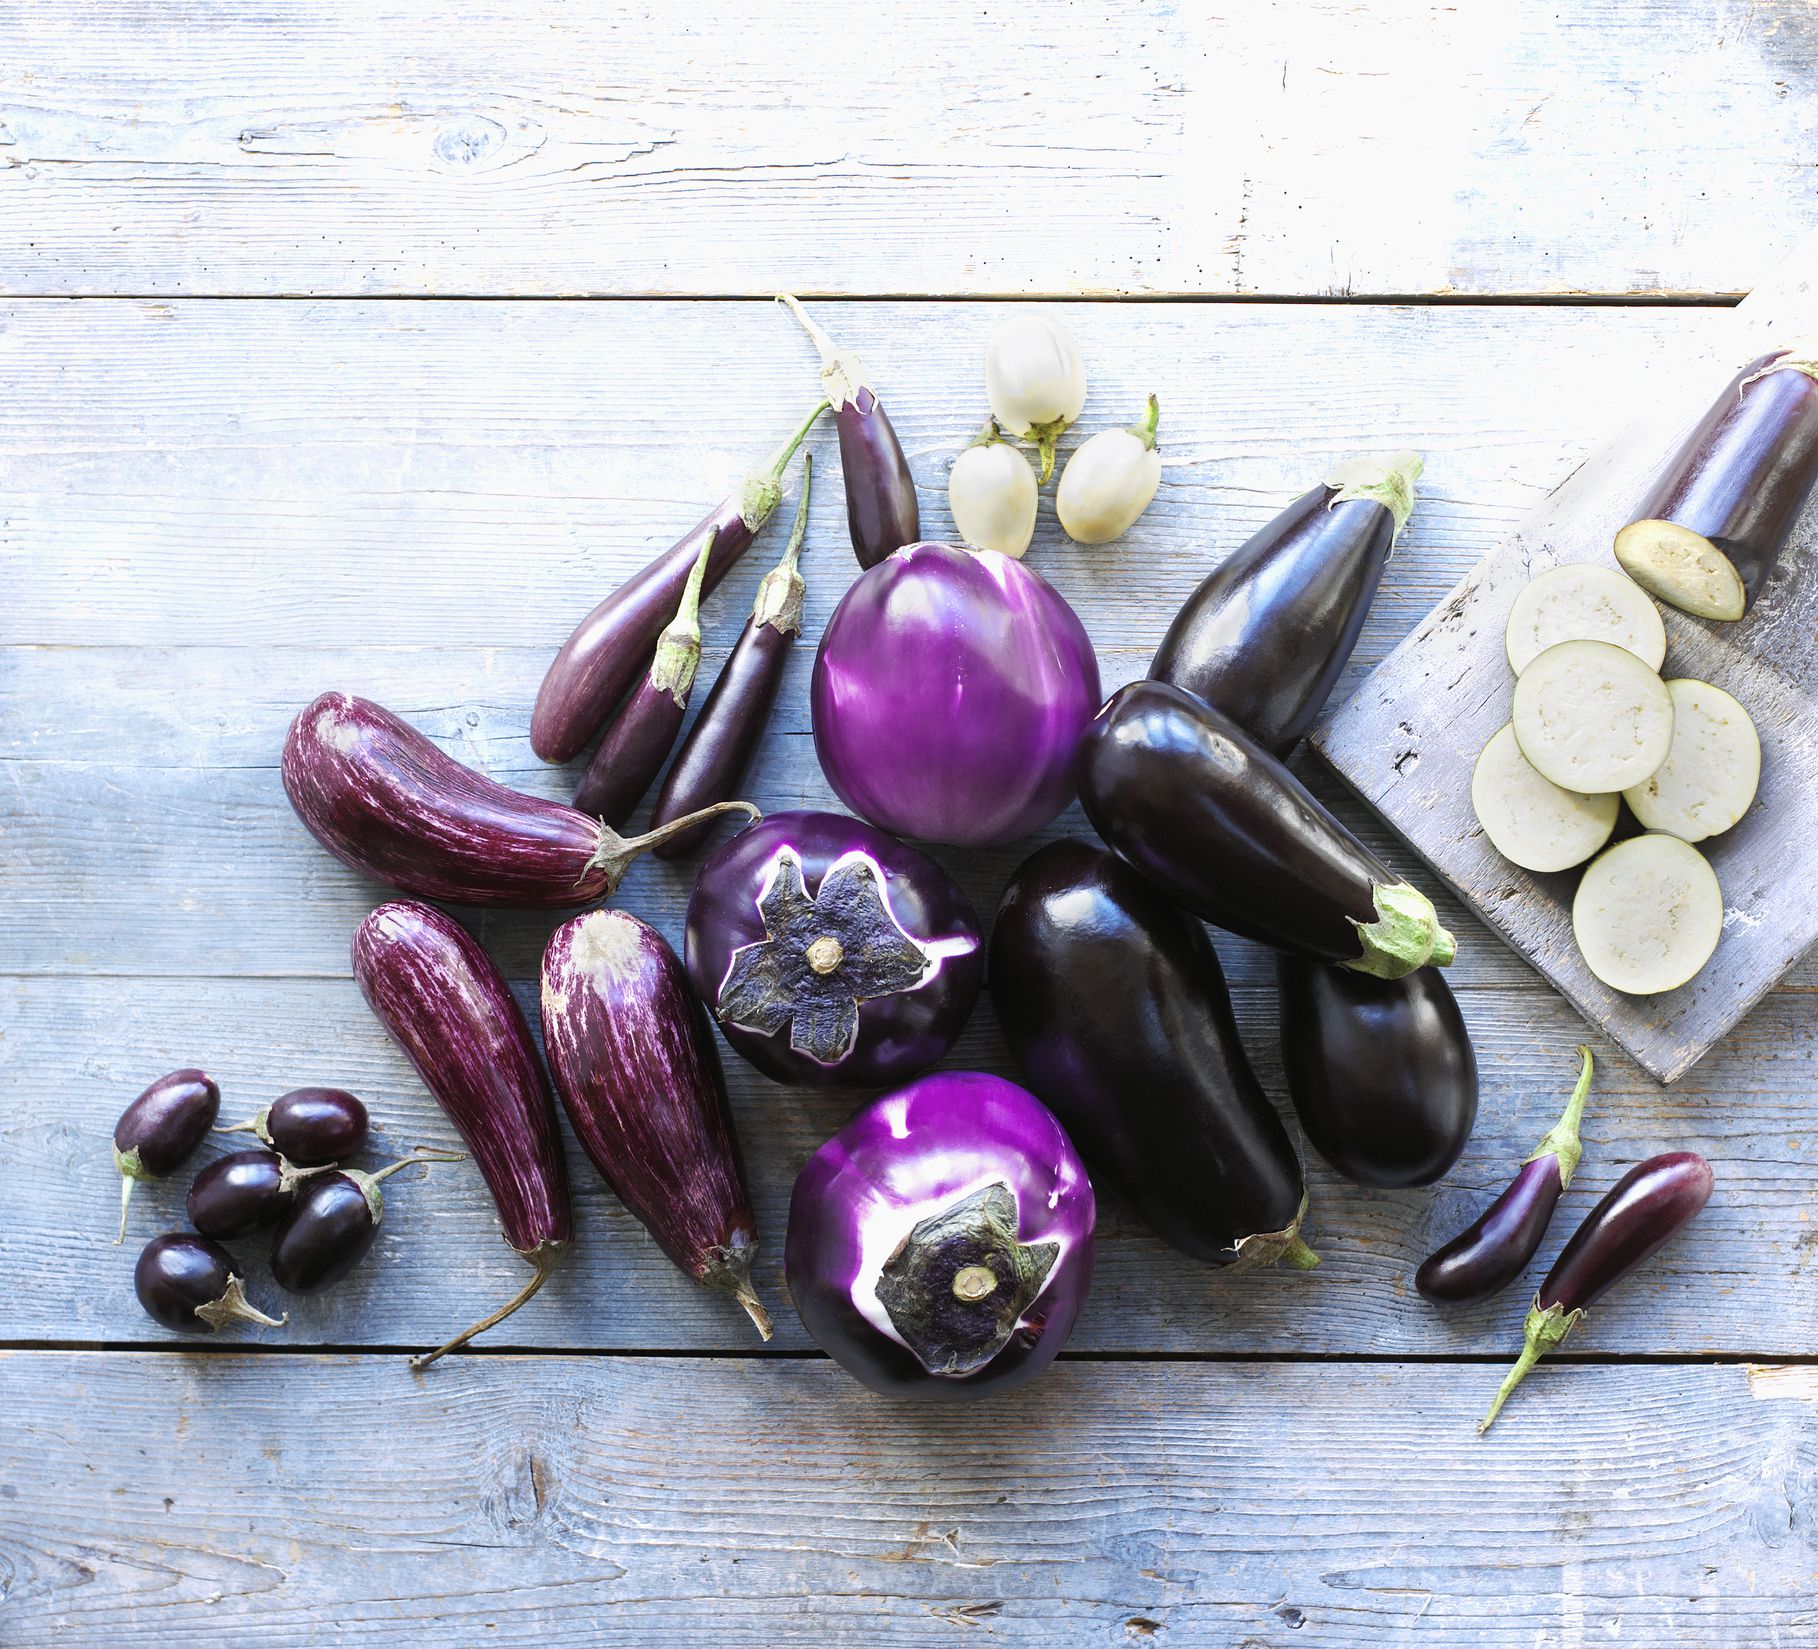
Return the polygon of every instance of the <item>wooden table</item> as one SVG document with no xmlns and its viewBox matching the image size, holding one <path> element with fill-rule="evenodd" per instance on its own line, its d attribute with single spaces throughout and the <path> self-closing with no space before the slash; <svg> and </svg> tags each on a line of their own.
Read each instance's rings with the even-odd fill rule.
<svg viewBox="0 0 1818 1649">
<path fill-rule="evenodd" d="M 1667 1092 L 1605 1044 L 1566 1228 L 1633 1161 L 1671 1145 L 1709 1154 L 1720 1189 L 1696 1230 L 1594 1314 L 1481 1443 L 1471 1429 L 1518 1338 L 1524 1291 L 1442 1318 L 1411 1293 L 1411 1265 L 1481 1204 L 1554 1117 L 1584 1023 L 1456 906 L 1458 992 L 1483 1062 L 1483 1113 L 1465 1157 L 1435 1192 L 1370 1193 L 1311 1165 L 1318 1273 L 1218 1278 L 1164 1250 L 1106 1198 L 1095 1292 L 1062 1363 L 1012 1398 L 963 1410 L 877 1401 L 814 1351 L 787 1308 L 762 1352 L 739 1313 L 683 1282 L 577 1158 L 578 1251 L 541 1298 L 470 1354 L 413 1376 L 404 1357 L 484 1311 L 520 1277 L 470 1165 L 394 1178 L 377 1250 L 341 1288 L 290 1305 L 289 1329 L 192 1346 L 156 1329 L 131 1297 L 135 1245 L 180 1220 L 185 1176 L 140 1190 L 127 1249 L 112 1248 L 111 1120 L 150 1076 L 188 1062 L 214 1072 L 236 1117 L 305 1080 L 351 1086 L 374 1105 L 380 1159 L 450 1133 L 351 985 L 346 943 L 378 892 L 331 862 L 290 815 L 275 770 L 287 718 L 324 687 L 370 694 L 505 782 L 562 795 L 524 736 L 539 673 L 570 622 L 780 438 L 813 394 L 811 355 L 769 294 L 790 286 L 871 363 L 913 460 L 927 531 L 946 533 L 945 467 L 981 418 L 980 347 L 1008 295 L 1058 302 L 1090 364 L 1089 428 L 1127 421 L 1156 390 L 1168 465 L 1159 501 L 1123 545 L 1080 550 L 1044 515 L 1030 559 L 1080 607 L 1111 684 L 1140 673 L 1168 612 L 1207 569 L 1339 455 L 1410 444 L 1428 452 L 1427 488 L 1360 648 L 1353 684 L 1613 422 L 1644 363 L 1691 343 L 1818 218 L 1818 14 L 1800 0 L 1241 6 L 1225 18 L 1149 0 L 1032 9 L 845 3 L 135 5 L 41 0 L 0 23 L 0 1406 L 0 1643 L 27 1646 L 1034 1644 L 1378 1645 L 1797 1644 L 1818 1634 L 1818 1137 L 1810 959 L 1707 1061 Z M 860 1095 L 786 1091 L 730 1063 L 775 1297 L 787 1186 Z M 803 647 L 751 790 L 766 809 L 826 801 L 807 733 Z M 812 509 L 809 636 L 852 574 L 831 464 Z M 1221 939 L 1258 1067 L 1281 1093 L 1267 960 Z M 527 998 L 548 919 L 490 914 L 473 923 Z M 759 547 L 708 609 L 712 671 L 781 537 Z M 621 901 L 677 936 L 687 871 L 645 865 Z M 1019 851 L 943 856 L 988 912 Z M 985 1008 L 950 1063 L 1009 1068 Z M 1395 847 L 1316 767 L 1311 782 L 1382 849 Z M 241 1244 L 255 1297 L 276 1300 L 256 1244 Z"/>
</svg>

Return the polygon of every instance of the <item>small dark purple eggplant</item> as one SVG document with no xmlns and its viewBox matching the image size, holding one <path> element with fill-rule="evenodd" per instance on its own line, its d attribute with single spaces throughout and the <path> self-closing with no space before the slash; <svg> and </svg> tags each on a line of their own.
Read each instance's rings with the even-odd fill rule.
<svg viewBox="0 0 1818 1649">
<path fill-rule="evenodd" d="M 1515 1279 L 1534 1255 L 1545 1235 L 1558 1202 L 1583 1157 L 1579 1129 L 1594 1070 L 1591 1050 L 1580 1046 L 1581 1071 L 1565 1111 L 1522 1166 L 1510 1185 L 1473 1224 L 1426 1259 L 1415 1273 L 1417 1291 L 1434 1303 L 1463 1304 L 1489 1297 Z"/>
<path fill-rule="evenodd" d="M 299 1167 L 270 1149 L 253 1148 L 225 1155 L 204 1167 L 188 1190 L 186 1206 L 191 1224 L 204 1235 L 217 1240 L 230 1240 L 278 1223 L 293 1205 L 297 1187 L 306 1179 L 325 1171 L 325 1166 Z"/>
<path fill-rule="evenodd" d="M 289 1314 L 273 1319 L 252 1306 L 246 1301 L 241 1278 L 234 1272 L 232 1256 L 212 1239 L 187 1232 L 172 1232 L 153 1238 L 142 1252 L 135 1269 L 135 1290 L 142 1307 L 158 1324 L 178 1332 L 212 1334 L 230 1321 L 246 1321 L 274 1327 L 284 1326 Z"/>
<path fill-rule="evenodd" d="M 1392 981 L 1283 955 L 1277 957 L 1281 1046 L 1289 1094 L 1310 1143 L 1337 1172 L 1357 1183 L 1383 1189 L 1433 1184 L 1454 1164 L 1470 1136 L 1478 1106 L 1477 1063 L 1468 1030 L 1443 973 L 1428 966 Z"/>
<path fill-rule="evenodd" d="M 289 1293 L 312 1293 L 345 1278 L 371 1246 L 383 1215 L 383 1196 L 378 1186 L 391 1174 L 415 1164 L 466 1160 L 455 1153 L 418 1153 L 370 1174 L 357 1170 L 336 1170 L 302 1185 L 274 1235 L 270 1259 L 274 1280 Z"/>
<path fill-rule="evenodd" d="M 114 1163 L 122 1177 L 120 1223 L 116 1247 L 124 1241 L 128 1207 L 136 1181 L 164 1177 L 181 1164 L 210 1131 L 219 1112 L 220 1092 L 215 1082 L 199 1069 L 185 1068 L 164 1075 L 151 1084 L 127 1107 L 116 1123 L 113 1139 Z"/>
<path fill-rule="evenodd" d="M 359 1150 L 366 1142 L 370 1118 L 364 1103 L 354 1095 L 338 1088 L 306 1087 L 289 1091 L 246 1122 L 215 1130 L 221 1133 L 251 1132 L 297 1167 L 312 1167 L 339 1162 Z"/>
<path fill-rule="evenodd" d="M 1565 1246 L 1537 1293 L 1525 1323 L 1525 1346 L 1516 1364 L 1504 1380 L 1477 1431 L 1488 1431 L 1507 1399 L 1539 1358 L 1563 1342 L 1590 1305 L 1656 1252 L 1697 1215 L 1709 1200 L 1715 1180 L 1709 1163 L 1694 1152 L 1662 1153 L 1633 1167 L 1598 1203 Z"/>
</svg>

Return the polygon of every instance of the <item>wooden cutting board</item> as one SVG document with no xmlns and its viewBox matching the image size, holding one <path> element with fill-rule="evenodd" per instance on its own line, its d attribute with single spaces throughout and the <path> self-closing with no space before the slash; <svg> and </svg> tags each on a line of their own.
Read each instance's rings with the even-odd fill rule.
<svg viewBox="0 0 1818 1649">
<path fill-rule="evenodd" d="M 1674 449 L 1738 365 L 1766 349 L 1818 331 L 1818 234 L 1738 307 L 1707 354 L 1660 363 L 1634 391 L 1643 416 L 1593 453 L 1555 489 L 1502 547 L 1488 556 L 1312 735 L 1312 744 L 1336 770 L 1495 931 L 1649 1072 L 1669 1084 L 1705 1055 L 1818 937 L 1818 560 L 1818 502 L 1808 509 L 1774 583 L 1743 620 L 1729 625 L 1695 620 L 1668 609 L 1666 675 L 1703 678 L 1733 693 L 1753 715 L 1763 746 L 1762 780 L 1755 806 L 1734 829 L 1703 844 L 1725 898 L 1725 926 L 1716 954 L 1699 976 L 1678 990 L 1649 998 L 1616 994 L 1591 976 L 1572 941 L 1569 906 L 1580 872 L 1536 876 L 1503 860 L 1478 828 L 1469 797 L 1472 765 L 1485 742 L 1509 717 L 1513 681 L 1502 647 L 1509 604 L 1528 577 L 1558 563 L 1614 564 L 1611 542 Z"/>
</svg>

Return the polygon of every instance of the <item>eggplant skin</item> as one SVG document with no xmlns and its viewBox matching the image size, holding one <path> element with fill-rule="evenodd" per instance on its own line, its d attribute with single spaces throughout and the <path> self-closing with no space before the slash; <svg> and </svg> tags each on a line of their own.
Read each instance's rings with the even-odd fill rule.
<svg viewBox="0 0 1818 1649">
<path fill-rule="evenodd" d="M 1415 1273 L 1416 1288 L 1426 1299 L 1439 1304 L 1464 1304 L 1485 1298 L 1511 1283 L 1531 1260 L 1543 1240 L 1563 1189 L 1558 1156 L 1550 1152 L 1525 1162 L 1510 1185 L 1474 1223 L 1426 1259 Z"/>
<path fill-rule="evenodd" d="M 1277 959 L 1282 1052 L 1289 1093 L 1309 1142 L 1335 1171 L 1362 1185 L 1390 1188 L 1430 1185 L 1451 1169 L 1469 1139 L 1478 1108 L 1478 1074 L 1474 1049 L 1454 996 L 1439 970 L 1427 967 L 1391 981 L 1282 956 Z"/>
<path fill-rule="evenodd" d="M 994 922 L 988 972 L 993 1003 L 1014 1057 L 1031 1089 L 1059 1117 L 1096 1179 L 1115 1188 L 1143 1221 L 1174 1247 L 1198 1259 L 1224 1266 L 1237 1260 L 1243 1239 L 1293 1227 L 1305 1192 L 1301 1168 L 1282 1122 L 1262 1091 L 1239 1039 L 1217 956 L 1205 928 L 1109 853 L 1081 839 L 1064 839 L 1037 850 L 1013 875 Z"/>
<path fill-rule="evenodd" d="M 1631 1168 L 1591 1211 L 1563 1249 L 1536 1295 L 1536 1309 L 1576 1313 L 1596 1302 L 1604 1293 L 1667 1243 L 1708 1203 L 1715 1180 L 1709 1162 L 1694 1152 L 1661 1154 Z"/>
<path fill-rule="evenodd" d="M 869 569 L 901 547 L 921 541 L 919 511 L 913 478 L 892 424 L 868 385 L 860 385 L 851 399 L 840 404 L 836 413 L 850 540 L 861 567 Z"/>
</svg>

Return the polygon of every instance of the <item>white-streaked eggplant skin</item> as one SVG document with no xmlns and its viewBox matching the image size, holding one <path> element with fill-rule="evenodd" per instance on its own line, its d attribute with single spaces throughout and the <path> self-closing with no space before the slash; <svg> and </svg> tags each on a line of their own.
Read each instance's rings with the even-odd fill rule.
<svg viewBox="0 0 1818 1649">
<path fill-rule="evenodd" d="M 585 1152 L 624 1205 L 644 1224 L 673 1262 L 695 1281 L 734 1295 L 767 1340 L 771 1324 L 751 1285 L 750 1272 L 757 1248 L 756 1225 L 734 1136 L 725 1085 L 713 1035 L 679 958 L 655 929 L 622 911 L 593 911 L 569 921 L 553 934 L 543 959 L 541 1000 L 545 1045 L 556 1088 Z"/>
</svg>

